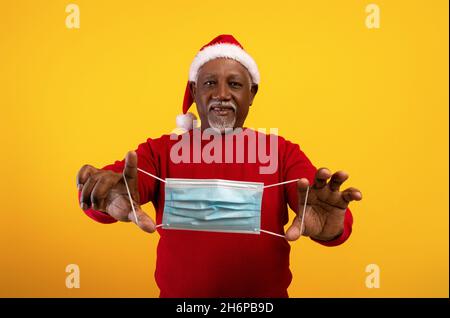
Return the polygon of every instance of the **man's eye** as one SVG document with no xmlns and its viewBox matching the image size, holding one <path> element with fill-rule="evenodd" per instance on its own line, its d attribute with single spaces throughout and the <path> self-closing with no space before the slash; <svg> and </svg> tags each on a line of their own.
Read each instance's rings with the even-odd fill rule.
<svg viewBox="0 0 450 318">
<path fill-rule="evenodd" d="M 229 84 L 233 87 L 240 87 L 243 85 L 241 83 L 237 82 L 232 82 Z"/>
<path fill-rule="evenodd" d="M 215 81 L 206 81 L 204 84 L 204 85 L 209 86 L 216 84 L 215 83 Z"/>
</svg>

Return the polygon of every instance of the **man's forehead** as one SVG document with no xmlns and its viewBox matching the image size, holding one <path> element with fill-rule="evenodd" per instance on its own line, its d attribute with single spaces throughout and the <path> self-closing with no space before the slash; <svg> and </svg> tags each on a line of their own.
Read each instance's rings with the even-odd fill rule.
<svg viewBox="0 0 450 318">
<path fill-rule="evenodd" d="M 234 76 L 246 76 L 250 77 L 248 70 L 240 63 L 232 59 L 224 58 L 218 58 L 205 63 L 199 70 L 198 76 L 206 77 L 207 76 L 215 76 L 224 71 L 226 71 L 227 75 Z"/>
<path fill-rule="evenodd" d="M 199 74 L 199 77 L 213 77 L 219 75 L 220 72 L 219 71 L 213 72 L 215 71 L 207 71 L 209 72 L 204 72 Z M 239 73 L 234 71 L 230 71 L 226 73 L 227 76 L 234 77 L 241 77 L 245 74 L 241 73 Z"/>
</svg>

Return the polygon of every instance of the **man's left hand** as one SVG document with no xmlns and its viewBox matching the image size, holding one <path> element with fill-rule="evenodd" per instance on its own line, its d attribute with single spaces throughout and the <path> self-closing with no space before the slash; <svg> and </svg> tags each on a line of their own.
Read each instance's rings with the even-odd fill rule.
<svg viewBox="0 0 450 318">
<path fill-rule="evenodd" d="M 332 175 L 330 171 L 326 168 L 321 168 L 316 173 L 314 183 L 309 189 L 305 213 L 305 217 L 302 229 L 301 224 L 303 211 L 307 189 L 309 185 L 309 181 L 305 178 L 300 179 L 297 184 L 299 198 L 298 215 L 294 220 L 292 224 L 286 232 L 286 239 L 290 241 L 297 240 L 301 235 L 308 236 L 314 239 L 325 241 L 333 240 L 341 235 L 344 229 L 344 220 L 347 207 L 351 201 L 358 201 L 362 199 L 362 193 L 357 189 L 352 187 L 340 192 L 340 187 L 348 178 L 348 174 L 342 171 L 338 171 Z"/>
</svg>

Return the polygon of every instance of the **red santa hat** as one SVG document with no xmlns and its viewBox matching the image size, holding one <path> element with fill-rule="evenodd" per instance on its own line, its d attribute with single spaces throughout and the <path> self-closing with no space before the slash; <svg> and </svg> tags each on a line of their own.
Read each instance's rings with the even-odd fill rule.
<svg viewBox="0 0 450 318">
<path fill-rule="evenodd" d="M 187 112 L 194 101 L 190 91 L 189 82 L 196 82 L 197 80 L 199 69 L 206 63 L 217 58 L 227 58 L 235 60 L 241 63 L 248 71 L 251 77 L 253 84 L 259 84 L 260 80 L 260 75 L 256 64 L 252 57 L 247 53 L 239 42 L 231 35 L 219 35 L 210 42 L 201 48 L 191 64 L 189 72 L 189 79 L 185 91 L 183 102 L 183 114 L 177 116 L 176 121 L 178 127 L 189 131 L 193 126 L 193 122 L 196 118 L 194 114 Z"/>
</svg>

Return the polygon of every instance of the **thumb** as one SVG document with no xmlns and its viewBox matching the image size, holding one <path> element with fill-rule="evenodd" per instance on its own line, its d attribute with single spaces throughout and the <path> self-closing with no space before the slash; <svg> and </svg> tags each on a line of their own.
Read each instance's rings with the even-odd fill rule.
<svg viewBox="0 0 450 318">
<path fill-rule="evenodd" d="M 307 192 L 310 185 L 308 179 L 304 178 L 302 178 L 297 181 L 298 203 L 299 204 L 304 204 L 304 201 L 306 196 L 306 192 Z"/>
<path fill-rule="evenodd" d="M 148 233 L 152 233 L 155 232 L 156 228 L 155 222 L 142 210 L 138 207 L 137 206 L 135 210 L 136 212 L 136 218 L 133 211 L 131 211 L 128 215 L 128 219 L 134 223 L 138 225 L 139 228 Z M 136 219 L 137 216 L 137 221 Z"/>
<path fill-rule="evenodd" d="M 138 201 L 139 203 L 138 181 L 137 172 L 137 156 L 136 152 L 133 151 L 129 151 L 126 156 L 125 159 L 125 164 L 123 172 L 124 177 L 125 177 L 131 193 L 134 200 Z"/>
<path fill-rule="evenodd" d="M 301 236 L 302 232 L 300 228 L 301 226 L 301 220 L 296 216 L 293 221 L 292 223 L 286 232 L 285 237 L 288 241 L 294 241 L 298 240 Z"/>
</svg>

